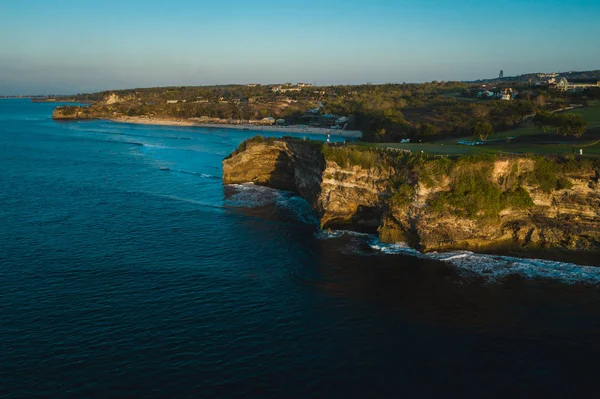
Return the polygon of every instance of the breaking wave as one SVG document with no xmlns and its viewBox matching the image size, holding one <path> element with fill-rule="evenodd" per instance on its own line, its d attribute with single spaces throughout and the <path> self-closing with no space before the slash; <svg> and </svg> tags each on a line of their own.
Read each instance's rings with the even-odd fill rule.
<svg viewBox="0 0 600 399">
<path fill-rule="evenodd" d="M 209 179 L 222 179 L 220 178 L 222 177 L 213 175 L 200 172 L 190 171 L 187 170 L 173 169 L 166 167 L 161 167 L 160 170 L 165 171 L 178 173 L 192 175 L 198 176 L 202 178 Z"/>
<path fill-rule="evenodd" d="M 226 205 L 231 207 L 250 208 L 265 207 L 271 205 L 275 206 L 275 210 L 280 210 L 294 219 L 305 224 L 318 225 L 318 220 L 312 211 L 309 204 L 302 198 L 291 192 L 273 189 L 268 187 L 260 186 L 250 183 L 242 184 L 230 184 L 225 186 Z"/>
<path fill-rule="evenodd" d="M 498 255 L 480 254 L 469 251 L 459 251 L 422 253 L 404 243 L 390 244 L 380 242 L 375 235 L 366 234 L 342 230 L 338 231 L 320 231 L 314 234 L 317 239 L 337 239 L 345 236 L 350 237 L 350 241 L 339 250 L 345 253 L 350 253 L 364 256 L 383 255 L 403 255 L 444 262 L 455 267 L 459 275 L 466 279 L 473 279 L 482 278 L 489 282 L 500 282 L 511 276 L 518 276 L 525 279 L 549 279 L 556 280 L 569 284 L 600 284 L 600 267 L 579 265 L 570 263 L 548 260 L 521 258 Z"/>
</svg>

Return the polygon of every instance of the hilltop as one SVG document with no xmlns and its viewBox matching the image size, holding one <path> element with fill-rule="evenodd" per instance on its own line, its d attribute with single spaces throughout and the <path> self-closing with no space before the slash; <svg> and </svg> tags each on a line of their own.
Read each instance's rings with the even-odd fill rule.
<svg viewBox="0 0 600 399">
<path fill-rule="evenodd" d="M 302 126 L 335 130 L 358 130 L 362 132 L 364 141 L 380 143 L 397 143 L 408 140 L 412 142 L 431 142 L 472 136 L 475 128 L 482 124 L 493 133 L 506 132 L 520 127 L 538 113 L 553 112 L 575 106 L 586 107 L 591 100 L 600 99 L 600 85 L 572 84 L 564 89 L 552 74 L 538 81 L 524 80 L 525 74 L 518 79 L 504 78 L 497 83 L 433 82 L 418 84 L 399 84 L 331 86 L 316 87 L 306 83 L 266 85 L 251 84 L 243 85 L 163 87 L 120 90 L 78 95 L 59 99 L 92 104 L 84 108 L 61 108 L 54 114 L 57 119 L 81 119 L 98 118 L 134 121 L 175 123 L 262 126 Z M 568 76 L 596 76 L 594 71 L 573 73 Z"/>
</svg>

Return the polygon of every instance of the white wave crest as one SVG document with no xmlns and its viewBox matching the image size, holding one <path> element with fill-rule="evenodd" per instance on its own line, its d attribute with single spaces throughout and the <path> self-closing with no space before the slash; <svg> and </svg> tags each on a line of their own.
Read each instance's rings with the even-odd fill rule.
<svg viewBox="0 0 600 399">
<path fill-rule="evenodd" d="M 172 169 L 168 167 L 160 167 L 160 170 L 185 174 L 193 175 L 198 176 L 202 178 L 209 179 L 221 179 L 221 177 L 213 175 L 200 172 L 191 171 L 179 169 Z"/>
<path fill-rule="evenodd" d="M 482 278 L 490 282 L 500 282 L 510 276 L 519 276 L 526 279 L 550 279 L 569 284 L 600 284 L 600 267 L 592 266 L 584 266 L 571 263 L 538 259 L 521 258 L 497 255 L 479 254 L 468 251 L 455 251 L 439 253 L 422 253 L 404 243 L 390 244 L 382 243 L 373 235 L 340 230 L 341 231 L 320 231 L 314 234 L 316 238 L 325 240 L 339 238 L 343 236 L 352 236 L 354 242 L 349 249 L 348 245 L 339 249 L 343 252 L 370 256 L 374 254 L 364 249 L 366 243 L 371 250 L 383 255 L 404 255 L 443 262 L 454 266 L 462 278 Z"/>
<path fill-rule="evenodd" d="M 273 204 L 278 208 L 283 210 L 289 215 L 305 224 L 318 224 L 318 220 L 309 205 L 305 200 L 291 192 L 283 191 L 253 184 L 254 183 L 246 183 L 242 184 L 231 184 L 226 186 L 235 192 L 225 201 L 228 206 L 253 208 L 265 206 Z"/>
<path fill-rule="evenodd" d="M 370 234 L 357 232 L 348 230 L 320 230 L 314 234 L 317 239 L 325 240 L 338 238 L 344 236 L 360 237 L 365 238 L 370 238 L 375 236 Z"/>
</svg>

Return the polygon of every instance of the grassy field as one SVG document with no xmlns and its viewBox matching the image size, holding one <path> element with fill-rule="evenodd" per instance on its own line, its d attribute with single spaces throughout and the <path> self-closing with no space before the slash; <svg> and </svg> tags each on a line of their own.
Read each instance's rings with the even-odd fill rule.
<svg viewBox="0 0 600 399">
<path fill-rule="evenodd" d="M 485 145 L 471 146 L 456 144 L 460 140 L 472 140 L 471 136 L 460 139 L 451 138 L 429 143 L 357 143 L 356 145 L 366 147 L 403 149 L 416 153 L 425 153 L 435 155 L 448 155 L 493 154 L 548 154 L 565 155 L 579 153 L 579 149 L 583 149 L 583 155 L 587 157 L 600 157 L 600 101 L 591 101 L 587 107 L 567 112 L 579 114 L 590 123 L 587 133 L 579 140 L 574 140 L 570 138 L 564 138 L 551 132 L 544 132 L 530 121 L 522 124 L 519 128 L 494 134 Z"/>
<path fill-rule="evenodd" d="M 589 130 L 594 129 L 600 129 L 600 101 L 590 101 L 587 108 L 584 108 L 571 111 L 570 112 L 581 115 L 584 119 L 590 122 L 590 124 L 588 127 Z"/>
</svg>

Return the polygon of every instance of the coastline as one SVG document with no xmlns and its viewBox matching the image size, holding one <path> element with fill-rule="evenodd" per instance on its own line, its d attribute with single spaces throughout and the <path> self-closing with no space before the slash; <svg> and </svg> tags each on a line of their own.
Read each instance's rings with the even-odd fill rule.
<svg viewBox="0 0 600 399">
<path fill-rule="evenodd" d="M 119 117 L 117 118 L 108 118 L 109 121 L 120 123 L 128 123 L 150 125 L 175 126 L 213 128 L 259 131 L 265 131 L 298 134 L 307 134 L 326 135 L 329 131 L 332 136 L 336 136 L 356 139 L 362 137 L 362 132 L 355 130 L 341 130 L 312 127 L 301 125 L 283 126 L 263 125 L 241 124 L 205 123 L 200 123 L 187 120 L 178 120 L 159 118 Z"/>
</svg>

